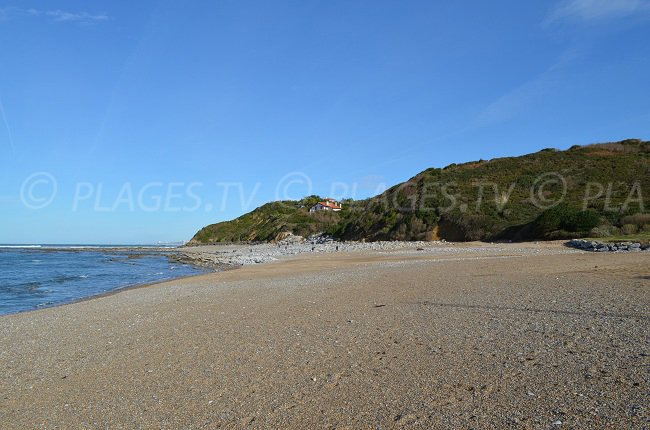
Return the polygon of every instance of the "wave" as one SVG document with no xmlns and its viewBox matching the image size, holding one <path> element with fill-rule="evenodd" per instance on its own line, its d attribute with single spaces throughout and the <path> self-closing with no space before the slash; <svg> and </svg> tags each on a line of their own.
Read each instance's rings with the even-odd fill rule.
<svg viewBox="0 0 650 430">
<path fill-rule="evenodd" d="M 21 296 L 46 296 L 49 291 L 43 289 L 44 285 L 40 282 L 25 282 L 21 283 L 5 285 L 0 286 L 0 294 L 4 299 L 8 293 L 14 297 Z"/>
<path fill-rule="evenodd" d="M 43 246 L 41 245 L 0 245 L 0 248 L 13 249 L 23 249 L 40 248 Z"/>
<path fill-rule="evenodd" d="M 71 281 L 79 280 L 80 278 L 84 278 L 88 276 L 83 276 L 71 274 L 62 274 L 64 275 L 59 275 L 55 276 L 50 279 L 50 282 L 57 283 L 61 284 L 64 283 Z"/>
<path fill-rule="evenodd" d="M 83 298 L 134 285 L 146 284 L 188 275 L 204 273 L 205 269 L 174 263 L 164 254 L 141 252 L 106 252 L 100 249 L 82 253 L 68 252 L 53 252 L 48 244 L 39 245 L 0 245 L 0 247 L 13 249 L 0 249 L 0 315 L 67 303 Z M 37 248 L 29 252 L 19 248 Z M 136 258 L 144 255 L 147 258 Z"/>
<path fill-rule="evenodd" d="M 66 245 L 46 244 L 44 245 L 40 244 L 22 245 L 4 244 L 0 244 L 0 249 L 4 248 L 7 249 L 31 249 L 36 248 L 49 249 L 76 250 L 104 250 L 119 249 L 132 250 L 130 249 L 139 250 L 175 249 L 178 246 L 158 245 Z"/>
</svg>

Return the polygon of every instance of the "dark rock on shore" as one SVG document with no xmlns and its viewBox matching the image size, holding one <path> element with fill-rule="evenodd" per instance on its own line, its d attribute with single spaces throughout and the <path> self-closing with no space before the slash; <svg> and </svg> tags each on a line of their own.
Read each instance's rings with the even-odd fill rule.
<svg viewBox="0 0 650 430">
<path fill-rule="evenodd" d="M 607 243 L 603 242 L 581 239 L 574 239 L 566 243 L 566 246 L 592 252 L 631 252 L 650 251 L 650 244 L 643 244 L 636 242 L 611 242 Z"/>
</svg>

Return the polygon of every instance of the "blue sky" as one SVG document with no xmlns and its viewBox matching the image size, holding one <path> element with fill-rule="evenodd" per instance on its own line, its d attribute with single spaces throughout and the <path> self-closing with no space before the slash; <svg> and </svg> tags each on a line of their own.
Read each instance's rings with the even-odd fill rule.
<svg viewBox="0 0 650 430">
<path fill-rule="evenodd" d="M 566 148 L 575 144 L 650 137 L 650 1 L 643 0 L 494 1 L 277 1 L 115 2 L 4 1 L 0 11 L 0 243 L 148 243 L 189 239 L 200 226 L 235 217 L 267 201 L 311 193 L 358 198 L 370 196 L 427 168 L 457 162 L 533 152 L 546 147 Z"/>
</svg>

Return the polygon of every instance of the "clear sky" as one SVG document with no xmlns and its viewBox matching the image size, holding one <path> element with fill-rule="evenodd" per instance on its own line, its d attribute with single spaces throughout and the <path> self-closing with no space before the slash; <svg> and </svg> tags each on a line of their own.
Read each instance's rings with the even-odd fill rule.
<svg viewBox="0 0 650 430">
<path fill-rule="evenodd" d="M 0 243 L 147 243 L 186 240 L 206 224 L 235 217 L 267 201 L 313 194 L 365 198 L 431 167 L 441 167 L 451 163 L 527 153 L 546 148 L 650 136 L 650 2 L 646 0 L 480 1 L 176 1 L 14 1 L 2 2 L 0 14 Z"/>
</svg>

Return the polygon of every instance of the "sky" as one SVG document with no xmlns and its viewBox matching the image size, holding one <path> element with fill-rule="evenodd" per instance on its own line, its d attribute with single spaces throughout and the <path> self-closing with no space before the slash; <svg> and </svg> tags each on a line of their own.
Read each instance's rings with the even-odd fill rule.
<svg viewBox="0 0 650 430">
<path fill-rule="evenodd" d="M 310 195 L 356 198 L 370 197 L 429 168 L 467 161 L 524 154 L 550 147 L 564 149 L 574 145 L 634 138 L 650 139 L 650 0 L 473 1 L 193 1 L 20 1 L 0 2 L 0 243 L 103 243 L 138 244 L 189 240 L 200 227 L 239 216 L 266 202 Z"/>
</svg>

